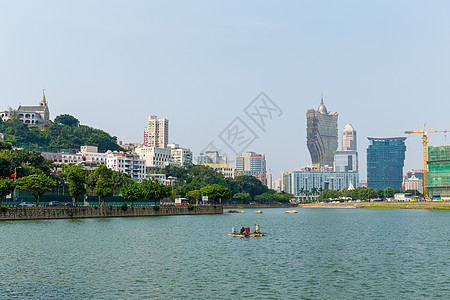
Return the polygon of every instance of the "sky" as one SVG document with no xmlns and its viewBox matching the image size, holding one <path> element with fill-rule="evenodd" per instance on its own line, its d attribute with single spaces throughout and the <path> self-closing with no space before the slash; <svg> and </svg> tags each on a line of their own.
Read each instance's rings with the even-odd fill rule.
<svg viewBox="0 0 450 300">
<path fill-rule="evenodd" d="M 420 131 L 426 121 L 430 130 L 449 129 L 450 35 L 450 1 L 229 1 L 12 1 L 0 0 L 0 110 L 21 105 L 35 105 L 39 102 L 44 88 L 52 119 L 60 114 L 72 114 L 83 124 L 104 130 L 125 143 L 143 142 L 143 131 L 149 115 L 170 119 L 170 142 L 192 149 L 195 157 L 212 143 L 231 159 L 235 158 L 235 151 L 254 151 L 266 155 L 268 167 L 276 178 L 284 171 L 295 171 L 312 162 L 306 144 L 306 110 L 319 107 L 322 91 L 328 111 L 338 112 L 339 133 L 350 122 L 357 131 L 361 179 L 366 178 L 366 161 L 367 137 L 383 137 L 404 136 L 406 130 Z M 417 134 L 407 138 L 405 170 L 423 168 L 421 135 Z M 229 129 L 243 128 L 250 134 L 238 148 L 230 142 Z M 430 145 L 450 144 L 450 137 L 438 133 L 429 135 Z M 260 107 L 260 115 L 265 115 L 262 127 L 260 117 L 250 113 L 254 107 Z M 264 100 L 273 110 L 261 108 L 260 92 L 265 92 Z"/>
</svg>

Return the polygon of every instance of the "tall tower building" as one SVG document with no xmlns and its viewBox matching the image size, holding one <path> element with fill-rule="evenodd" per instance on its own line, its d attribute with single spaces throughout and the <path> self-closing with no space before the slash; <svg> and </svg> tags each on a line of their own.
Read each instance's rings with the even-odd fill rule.
<svg viewBox="0 0 450 300">
<path fill-rule="evenodd" d="M 328 112 L 323 102 L 323 97 L 322 95 L 320 105 L 317 110 L 311 109 L 307 110 L 306 117 L 307 115 L 307 146 L 311 156 L 312 164 L 316 167 L 320 168 L 326 165 L 332 168 L 334 160 L 334 154 L 338 147 L 338 127 L 337 122 L 338 118 L 338 114 L 335 112 L 328 113 Z"/>
<path fill-rule="evenodd" d="M 348 123 L 344 128 L 343 132 L 342 133 L 342 150 L 350 150 L 357 151 L 357 135 L 356 131 L 351 124 Z"/>
<path fill-rule="evenodd" d="M 380 138 L 369 138 L 370 144 L 367 150 L 367 186 L 376 189 L 374 190 L 383 189 L 388 187 L 401 190 L 403 178 L 403 170 L 406 148 L 405 143 L 406 137 Z"/>
<path fill-rule="evenodd" d="M 267 184 L 266 163 L 265 156 L 254 152 L 245 152 L 241 157 L 236 157 L 236 161 L 235 176 L 248 175 L 253 176 L 260 180 L 264 185 L 268 185 Z"/>
<path fill-rule="evenodd" d="M 157 116 L 148 116 L 148 125 L 144 132 L 144 145 L 150 147 L 167 148 L 169 137 L 169 120 L 163 118 L 158 120 Z"/>
</svg>

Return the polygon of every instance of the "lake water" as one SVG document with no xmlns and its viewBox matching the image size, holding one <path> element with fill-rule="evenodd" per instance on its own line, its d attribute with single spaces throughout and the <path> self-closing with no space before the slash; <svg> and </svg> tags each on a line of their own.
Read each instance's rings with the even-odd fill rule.
<svg viewBox="0 0 450 300">
<path fill-rule="evenodd" d="M 450 299 L 450 211 L 362 209 L 340 209 L 300 208 L 298 214 L 284 214 L 285 209 L 263 209 L 264 214 L 253 214 L 254 210 L 247 209 L 245 214 L 66 220 L 0 222 L 0 299 L 246 299 Z M 240 238 L 227 236 L 232 227 L 253 227 L 257 222 L 268 235 L 257 238 Z"/>
</svg>

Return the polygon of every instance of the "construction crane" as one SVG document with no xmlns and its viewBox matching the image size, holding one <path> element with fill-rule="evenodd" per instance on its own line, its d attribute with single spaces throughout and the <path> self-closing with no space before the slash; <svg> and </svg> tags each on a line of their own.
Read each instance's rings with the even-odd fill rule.
<svg viewBox="0 0 450 300">
<path fill-rule="evenodd" d="M 427 166 L 428 158 L 428 139 L 427 135 L 430 133 L 443 133 L 448 134 L 446 133 L 450 131 L 446 129 L 440 130 L 435 130 L 427 131 L 426 127 L 428 123 L 424 123 L 424 127 L 423 131 L 405 131 L 405 135 L 406 133 L 409 137 L 410 134 L 422 134 L 423 153 L 424 175 L 424 197 L 428 199 L 428 164 Z"/>
</svg>

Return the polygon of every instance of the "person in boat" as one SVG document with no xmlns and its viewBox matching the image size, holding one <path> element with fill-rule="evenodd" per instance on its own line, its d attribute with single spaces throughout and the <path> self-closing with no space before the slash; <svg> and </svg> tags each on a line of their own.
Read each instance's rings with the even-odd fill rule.
<svg viewBox="0 0 450 300">
<path fill-rule="evenodd" d="M 245 229 L 243 226 L 240 231 L 240 234 L 244 234 L 245 233 Z"/>
</svg>

